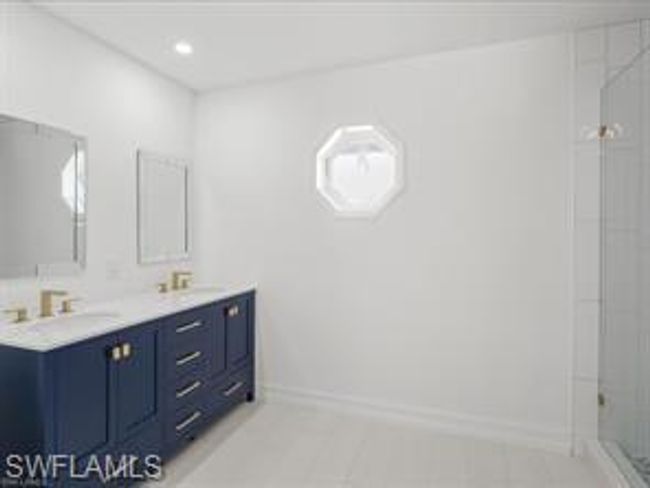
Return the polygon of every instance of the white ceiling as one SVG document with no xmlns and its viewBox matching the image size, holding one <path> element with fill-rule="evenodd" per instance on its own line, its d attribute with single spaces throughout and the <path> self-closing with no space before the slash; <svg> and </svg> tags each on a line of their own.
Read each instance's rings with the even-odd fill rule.
<svg viewBox="0 0 650 488">
<path fill-rule="evenodd" d="M 460 1 L 452 2 L 358 1 L 248 1 L 227 2 L 218 0 L 193 2 L 169 1 L 49 1 L 36 2 L 57 16 L 163 73 L 198 91 L 221 87 L 358 64 L 565 31 L 577 28 L 650 16 L 650 1 L 582 1 L 578 0 L 550 1 Z M 173 44 L 182 38 L 194 44 L 195 54 L 184 59 L 173 51 Z"/>
</svg>

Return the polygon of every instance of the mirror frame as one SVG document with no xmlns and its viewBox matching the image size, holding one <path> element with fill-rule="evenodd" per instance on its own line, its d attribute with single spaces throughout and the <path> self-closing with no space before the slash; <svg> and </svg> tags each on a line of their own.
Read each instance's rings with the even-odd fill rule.
<svg viewBox="0 0 650 488">
<path fill-rule="evenodd" d="M 0 281 L 5 280 L 60 277 L 80 275 L 85 269 L 87 262 L 87 251 L 88 241 L 87 237 L 89 189 L 88 166 L 88 149 L 87 138 L 79 135 L 69 130 L 43 123 L 36 122 L 26 119 L 1 113 L 0 121 L 13 121 L 33 125 L 37 130 L 57 134 L 61 134 L 73 140 L 75 147 L 77 176 L 79 175 L 78 156 L 80 151 L 84 153 L 83 164 L 84 198 L 84 217 L 80 219 L 79 213 L 75 211 L 72 229 L 73 235 L 71 261 L 63 263 L 34 263 L 34 273 L 9 278 L 0 276 Z M 80 240 L 84 242 L 83 249 L 80 244 Z M 79 203 L 77 198 L 75 203 Z"/>
<path fill-rule="evenodd" d="M 190 229 L 189 192 L 190 188 L 189 175 L 189 166 L 186 159 L 166 155 L 153 151 L 138 149 L 136 158 L 137 162 L 136 166 L 137 234 L 137 254 L 138 264 L 145 265 L 158 264 L 189 260 L 191 256 L 190 239 Z M 142 170 L 145 162 L 153 162 L 172 166 L 184 170 L 184 187 L 185 191 L 184 200 L 184 231 L 185 251 L 178 254 L 169 256 L 158 256 L 150 257 L 144 256 L 143 242 L 144 242 L 142 191 Z"/>
</svg>

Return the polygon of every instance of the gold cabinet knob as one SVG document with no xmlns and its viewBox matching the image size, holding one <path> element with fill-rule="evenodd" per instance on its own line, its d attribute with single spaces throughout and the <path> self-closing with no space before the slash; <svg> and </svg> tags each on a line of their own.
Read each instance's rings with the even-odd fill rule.
<svg viewBox="0 0 650 488">
<path fill-rule="evenodd" d="M 110 355 L 111 359 L 116 362 L 120 361 L 122 358 L 122 350 L 120 346 L 114 346 L 111 350 Z"/>
<path fill-rule="evenodd" d="M 5 315 L 6 314 L 14 315 L 12 323 L 22 323 L 28 321 L 28 309 L 25 307 L 18 307 L 4 310 Z"/>
<path fill-rule="evenodd" d="M 228 310 L 228 316 L 230 317 L 234 317 L 238 315 L 239 313 L 239 308 L 236 304 L 235 306 L 229 307 Z"/>
<path fill-rule="evenodd" d="M 130 343 L 123 343 L 121 347 L 121 352 L 122 358 L 126 359 L 129 358 L 132 354 L 132 347 Z"/>
</svg>

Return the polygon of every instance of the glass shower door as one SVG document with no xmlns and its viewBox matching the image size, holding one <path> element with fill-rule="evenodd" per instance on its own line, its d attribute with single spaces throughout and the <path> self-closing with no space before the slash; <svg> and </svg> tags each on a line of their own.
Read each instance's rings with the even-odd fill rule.
<svg viewBox="0 0 650 488">
<path fill-rule="evenodd" d="M 601 441 L 634 486 L 650 486 L 650 162 L 648 158 L 649 105 L 650 99 L 649 55 L 647 51 L 640 55 L 626 68 L 611 78 L 602 91 L 602 198 L 601 231 L 601 298 L 599 436 Z"/>
</svg>

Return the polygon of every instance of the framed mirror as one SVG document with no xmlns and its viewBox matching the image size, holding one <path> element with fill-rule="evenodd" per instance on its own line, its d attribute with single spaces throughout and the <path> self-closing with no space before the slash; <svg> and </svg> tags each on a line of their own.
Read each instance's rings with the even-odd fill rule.
<svg viewBox="0 0 650 488">
<path fill-rule="evenodd" d="M 86 250 L 86 240 L 85 236 L 87 187 L 86 182 L 86 145 L 84 139 L 65 130 L 0 114 L 0 279 L 73 274 L 85 266 Z"/>
<path fill-rule="evenodd" d="M 159 263 L 189 259 L 189 223 L 188 198 L 189 170 L 184 160 L 139 149 L 137 156 L 138 220 L 138 256 L 140 264 Z"/>
</svg>

